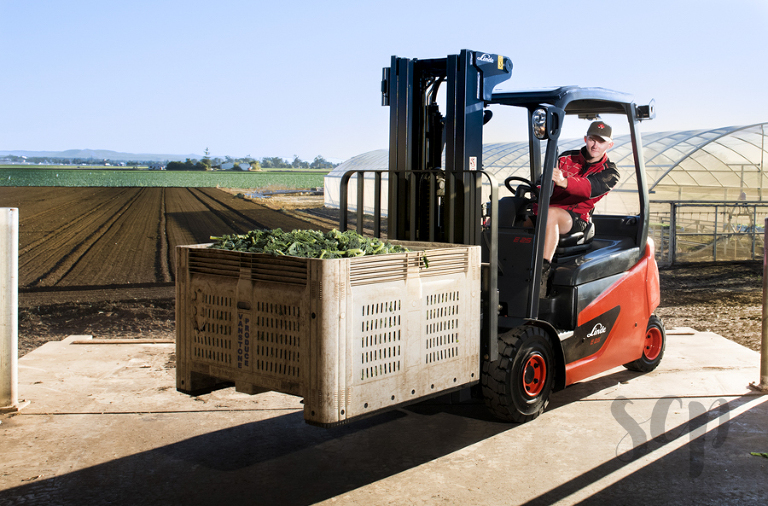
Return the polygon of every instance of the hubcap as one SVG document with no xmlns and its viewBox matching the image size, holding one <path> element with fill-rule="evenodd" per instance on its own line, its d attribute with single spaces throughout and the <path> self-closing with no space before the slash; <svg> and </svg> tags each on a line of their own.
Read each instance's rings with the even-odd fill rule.
<svg viewBox="0 0 768 506">
<path fill-rule="evenodd" d="M 543 357 L 537 353 L 528 358 L 523 370 L 523 388 L 527 395 L 531 397 L 534 397 L 541 393 L 546 379 L 546 363 Z"/>
<path fill-rule="evenodd" d="M 645 358 L 649 361 L 655 360 L 661 352 L 663 340 L 662 334 L 660 329 L 656 327 L 652 327 L 647 331 L 644 350 Z"/>
</svg>

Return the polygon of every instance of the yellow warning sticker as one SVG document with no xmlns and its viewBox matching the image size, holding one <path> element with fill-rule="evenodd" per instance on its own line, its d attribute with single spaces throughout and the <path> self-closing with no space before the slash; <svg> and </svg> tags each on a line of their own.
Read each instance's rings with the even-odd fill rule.
<svg viewBox="0 0 768 506">
<path fill-rule="evenodd" d="M 497 58 L 497 64 L 498 70 L 503 70 L 504 68 L 504 58 L 502 55 L 498 55 Z"/>
</svg>

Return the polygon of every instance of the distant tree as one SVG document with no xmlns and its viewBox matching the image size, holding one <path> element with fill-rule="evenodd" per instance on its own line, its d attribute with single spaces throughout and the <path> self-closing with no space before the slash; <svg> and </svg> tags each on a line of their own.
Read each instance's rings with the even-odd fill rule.
<svg viewBox="0 0 768 506">
<path fill-rule="evenodd" d="M 205 170 L 211 170 L 212 166 L 212 162 L 210 156 L 210 152 L 207 146 L 204 151 L 204 156 L 201 162 L 205 167 L 204 171 Z"/>
<path fill-rule="evenodd" d="M 309 168 L 309 163 L 301 160 L 298 156 L 299 155 L 294 155 L 294 159 L 291 165 L 294 168 Z"/>
<path fill-rule="evenodd" d="M 323 156 L 319 155 L 318 154 L 310 165 L 310 168 L 317 169 L 322 169 L 333 168 L 333 164 L 325 159 Z"/>
<path fill-rule="evenodd" d="M 166 166 L 166 170 L 171 171 L 201 171 L 208 170 L 206 165 L 201 161 L 192 160 L 187 158 L 185 162 L 171 161 Z"/>
<path fill-rule="evenodd" d="M 266 157 L 261 159 L 261 166 L 264 168 L 286 168 L 292 166 L 287 161 L 279 157 Z"/>
<path fill-rule="evenodd" d="M 188 170 L 187 166 L 183 162 L 175 161 L 170 161 L 166 166 L 166 170 L 169 171 L 173 171 Z"/>
</svg>

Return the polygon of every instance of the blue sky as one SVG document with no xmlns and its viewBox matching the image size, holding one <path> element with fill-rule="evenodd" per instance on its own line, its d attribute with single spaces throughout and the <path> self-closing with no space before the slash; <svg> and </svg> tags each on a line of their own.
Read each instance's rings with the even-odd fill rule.
<svg viewBox="0 0 768 506">
<path fill-rule="evenodd" d="M 336 161 L 388 145 L 388 109 L 380 105 L 381 70 L 393 55 L 420 58 L 444 57 L 465 48 L 508 55 L 514 64 L 513 77 L 500 88 L 510 90 L 566 85 L 599 86 L 631 93 L 639 104 L 655 99 L 658 118 L 642 125 L 647 132 L 743 125 L 768 121 L 767 0 L 565 1 L 322 1 L 168 1 L 160 0 L 66 1 L 0 0 L 0 150 L 58 150 L 88 148 L 140 153 L 201 154 L 206 147 L 215 155 L 314 159 L 317 154 Z M 485 142 L 525 140 L 521 116 L 505 112 L 494 117 L 485 133 Z M 574 121 L 566 132 L 578 137 L 585 126 Z"/>
</svg>

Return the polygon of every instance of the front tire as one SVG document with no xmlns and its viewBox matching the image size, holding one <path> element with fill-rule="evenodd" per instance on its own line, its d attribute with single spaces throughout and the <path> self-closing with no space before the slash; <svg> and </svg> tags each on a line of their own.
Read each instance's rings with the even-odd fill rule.
<svg viewBox="0 0 768 506">
<path fill-rule="evenodd" d="M 521 326 L 506 333 L 499 337 L 499 357 L 497 361 L 483 363 L 482 387 L 485 403 L 494 415 L 503 420 L 518 423 L 523 423 L 534 419 L 542 413 L 548 404 L 553 385 L 555 366 L 553 349 L 545 331 L 539 327 Z"/>
<path fill-rule="evenodd" d="M 643 349 L 643 355 L 637 360 L 624 365 L 628 370 L 645 373 L 652 371 L 658 366 L 664 354 L 666 343 L 666 337 L 665 330 L 662 320 L 655 315 L 651 315 L 648 324 Z"/>
</svg>

